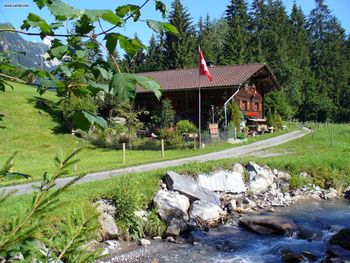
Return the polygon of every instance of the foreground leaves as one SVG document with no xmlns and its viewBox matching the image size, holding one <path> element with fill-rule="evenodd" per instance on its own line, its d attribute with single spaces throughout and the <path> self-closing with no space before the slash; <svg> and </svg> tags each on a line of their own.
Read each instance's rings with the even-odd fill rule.
<svg viewBox="0 0 350 263">
<path fill-rule="evenodd" d="M 138 86 L 143 88 L 154 93 L 159 100 L 161 96 L 161 87 L 159 83 L 147 77 L 135 74 L 119 73 L 115 73 L 110 83 L 109 88 L 112 94 L 122 99 L 122 100 L 130 102 L 135 98 L 136 94 L 136 89 Z"/>
</svg>

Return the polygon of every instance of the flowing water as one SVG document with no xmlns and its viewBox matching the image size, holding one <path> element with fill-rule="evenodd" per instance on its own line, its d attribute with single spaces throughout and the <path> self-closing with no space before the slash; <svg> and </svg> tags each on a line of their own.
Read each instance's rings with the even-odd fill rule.
<svg viewBox="0 0 350 263">
<path fill-rule="evenodd" d="M 289 207 L 280 209 L 273 214 L 288 217 L 296 223 L 299 229 L 299 233 L 295 233 L 295 237 L 275 236 L 265 236 L 253 233 L 240 227 L 229 225 L 224 225 L 205 233 L 204 237 L 199 244 L 195 246 L 189 245 L 179 245 L 168 251 L 166 250 L 153 256 L 160 262 L 188 262 L 192 263 L 201 262 L 215 262 L 219 263 L 234 262 L 283 262 L 280 255 L 286 250 L 298 253 L 306 251 L 316 256 L 319 260 L 326 255 L 327 243 L 330 237 L 340 229 L 346 227 L 350 227 L 350 203 L 347 201 L 341 201 L 303 201 Z"/>
</svg>

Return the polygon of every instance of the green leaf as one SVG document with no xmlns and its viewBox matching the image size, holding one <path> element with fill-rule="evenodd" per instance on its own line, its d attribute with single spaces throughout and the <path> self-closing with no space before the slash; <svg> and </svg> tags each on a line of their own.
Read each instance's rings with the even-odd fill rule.
<svg viewBox="0 0 350 263">
<path fill-rule="evenodd" d="M 97 69 L 105 80 L 110 80 L 112 77 L 112 73 L 108 71 L 104 68 L 99 66 L 96 66 L 93 68 Z"/>
<path fill-rule="evenodd" d="M 107 93 L 109 93 L 109 86 L 107 84 L 103 84 L 94 82 L 89 82 L 89 87 L 88 87 L 93 94 L 95 94 L 99 92 L 99 91 L 103 91 Z"/>
<path fill-rule="evenodd" d="M 124 24 L 124 20 L 120 17 L 112 12 L 111 10 L 107 10 L 103 15 L 102 13 L 101 19 L 110 23 L 114 25 L 115 25 L 119 26 Z"/>
<path fill-rule="evenodd" d="M 46 6 L 47 2 L 47 0 L 34 0 L 34 1 L 37 5 L 39 9 L 41 9 Z"/>
<path fill-rule="evenodd" d="M 112 94 L 119 97 L 121 100 L 130 102 L 131 101 L 135 98 L 136 92 L 136 81 L 133 75 L 124 73 L 115 73 L 111 80 L 109 88 Z"/>
<path fill-rule="evenodd" d="M 165 23 L 149 19 L 150 20 L 146 20 L 147 25 L 154 31 L 157 33 L 164 33 L 164 31 L 167 31 L 174 34 L 178 34 L 176 27 L 168 23 Z"/>
<path fill-rule="evenodd" d="M 107 121 L 103 118 L 99 116 L 83 111 L 76 112 L 73 118 L 73 123 L 75 127 L 85 131 L 89 130 L 90 126 L 95 124 L 101 127 L 102 128 L 107 128 L 108 126 Z"/>
<path fill-rule="evenodd" d="M 166 14 L 167 10 L 166 5 L 161 1 L 160 0 L 156 0 L 155 2 L 156 6 L 156 10 L 161 12 L 162 13 L 162 17 L 165 18 L 166 18 Z"/>
<path fill-rule="evenodd" d="M 164 27 L 165 30 L 173 34 L 178 34 L 178 31 L 176 27 L 169 23 L 162 23 Z"/>
<path fill-rule="evenodd" d="M 136 94 L 136 88 L 137 84 L 143 88 L 147 90 L 152 91 L 158 99 L 161 97 L 161 87 L 159 83 L 152 79 L 147 77 L 135 74 L 119 73 L 115 73 L 110 83 L 109 87 L 112 94 L 120 98 L 125 101 L 131 101 L 135 98 Z"/>
<path fill-rule="evenodd" d="M 131 39 L 130 39 L 123 35 L 118 35 L 117 38 L 118 38 L 120 47 L 125 50 L 125 51 L 129 56 L 134 57 L 142 48 L 146 48 L 145 47 L 137 38 Z"/>
<path fill-rule="evenodd" d="M 148 77 L 143 76 L 135 74 L 133 74 L 136 81 L 140 86 L 147 90 L 152 91 L 159 101 L 159 98 L 160 100 L 162 94 L 161 91 L 162 89 L 159 83 L 156 81 Z"/>
<path fill-rule="evenodd" d="M 141 14 L 140 11 L 140 6 L 136 5 L 122 5 L 124 6 L 119 6 L 116 10 L 116 14 L 120 17 L 124 17 L 129 14 L 131 13 L 133 16 L 134 22 L 136 22 L 139 18 Z"/>
<path fill-rule="evenodd" d="M 54 57 L 55 57 L 60 60 L 64 56 L 68 49 L 68 46 L 63 45 L 61 46 L 60 46 L 53 48 L 50 49 L 50 54 Z"/>
<path fill-rule="evenodd" d="M 66 65 L 61 65 L 60 68 L 61 70 L 68 78 L 71 77 L 72 73 L 71 69 Z"/>
<path fill-rule="evenodd" d="M 53 16 L 55 16 L 57 20 L 62 21 L 69 20 L 73 19 L 82 15 L 82 11 L 71 6 L 59 0 L 49 0 L 51 1 L 47 2 L 47 6 Z"/>
<path fill-rule="evenodd" d="M 24 20 L 22 26 L 21 24 L 21 29 L 23 29 L 27 30 L 32 27 L 34 28 L 37 27 L 41 30 L 41 37 L 42 39 L 44 35 L 51 34 L 53 33 L 51 28 L 44 19 L 37 15 L 32 13 L 29 13 L 27 17 L 27 20 Z"/>
<path fill-rule="evenodd" d="M 76 23 L 76 32 L 80 34 L 86 34 L 90 32 L 94 29 L 94 25 L 93 27 L 92 22 L 88 16 L 84 14 Z"/>
</svg>

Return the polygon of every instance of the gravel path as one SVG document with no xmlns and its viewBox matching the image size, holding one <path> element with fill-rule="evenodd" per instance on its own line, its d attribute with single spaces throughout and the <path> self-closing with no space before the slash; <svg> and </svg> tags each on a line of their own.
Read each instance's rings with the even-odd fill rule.
<svg viewBox="0 0 350 263">
<path fill-rule="evenodd" d="M 215 160 L 241 157 L 250 153 L 264 149 L 269 147 L 276 146 L 301 137 L 310 132 L 308 128 L 302 128 L 304 129 L 295 131 L 282 135 L 264 140 L 259 141 L 246 145 L 225 150 L 196 156 L 179 159 L 160 162 L 146 164 L 113 170 L 88 174 L 75 183 L 77 184 L 108 179 L 113 177 L 131 173 L 142 172 L 164 168 L 178 166 L 190 162 L 203 162 L 211 160 Z M 34 190 L 33 186 L 38 184 L 38 182 L 4 187 L 0 187 L 0 193 L 6 193 L 15 190 L 17 195 L 20 195 L 30 193 Z M 75 177 L 67 177 L 56 180 L 57 187 L 62 187 Z"/>
</svg>

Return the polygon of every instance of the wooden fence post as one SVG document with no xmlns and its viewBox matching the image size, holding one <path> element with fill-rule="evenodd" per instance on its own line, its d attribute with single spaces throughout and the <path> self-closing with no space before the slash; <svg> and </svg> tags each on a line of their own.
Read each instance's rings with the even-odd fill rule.
<svg viewBox="0 0 350 263">
<path fill-rule="evenodd" d="M 164 158 L 165 154 L 164 153 L 164 139 L 161 139 L 161 158 Z"/>
<path fill-rule="evenodd" d="M 74 167 L 73 168 L 74 172 L 77 172 L 77 163 L 74 163 Z M 74 161 L 78 160 L 77 159 L 77 157 L 76 153 L 74 155 Z M 76 150 L 74 147 L 74 151 L 75 153 L 76 151 Z"/>
<path fill-rule="evenodd" d="M 126 161 L 126 150 L 125 143 L 123 143 L 122 146 L 122 162 L 125 163 Z"/>
</svg>

